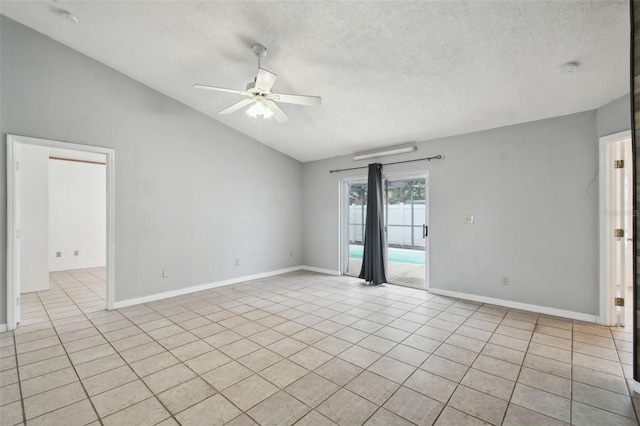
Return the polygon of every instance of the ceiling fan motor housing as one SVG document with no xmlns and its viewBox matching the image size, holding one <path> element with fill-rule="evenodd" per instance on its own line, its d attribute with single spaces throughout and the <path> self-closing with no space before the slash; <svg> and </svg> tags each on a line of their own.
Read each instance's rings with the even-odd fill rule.
<svg viewBox="0 0 640 426">
<path fill-rule="evenodd" d="M 256 89 L 256 83 L 255 81 L 247 84 L 246 89 L 246 91 L 250 93 L 255 97 L 259 96 L 260 97 L 266 98 L 270 93 L 271 92 L 265 92 L 260 89 Z"/>
</svg>

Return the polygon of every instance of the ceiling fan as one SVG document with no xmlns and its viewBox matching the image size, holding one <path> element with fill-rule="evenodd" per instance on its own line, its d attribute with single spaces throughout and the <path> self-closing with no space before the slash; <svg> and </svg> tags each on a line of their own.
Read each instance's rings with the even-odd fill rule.
<svg viewBox="0 0 640 426">
<path fill-rule="evenodd" d="M 321 102 L 321 98 L 317 96 L 293 95 L 272 93 L 271 90 L 278 76 L 260 66 L 260 60 L 265 57 L 267 53 L 267 49 L 263 46 L 259 44 L 254 44 L 251 49 L 258 59 L 258 72 L 254 80 L 248 84 L 245 91 L 230 89 L 198 84 L 192 85 L 193 88 L 232 93 L 243 95 L 248 97 L 225 109 L 219 112 L 219 114 L 229 114 L 248 106 L 247 113 L 254 117 L 261 116 L 268 118 L 272 116 L 280 123 L 286 122 L 289 118 L 276 103 L 278 102 L 308 106 L 320 106 Z"/>
</svg>

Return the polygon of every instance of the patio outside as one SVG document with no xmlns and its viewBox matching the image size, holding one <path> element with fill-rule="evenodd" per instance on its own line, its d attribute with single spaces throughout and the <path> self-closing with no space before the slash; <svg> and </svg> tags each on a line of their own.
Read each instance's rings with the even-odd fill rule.
<svg viewBox="0 0 640 426">
<path fill-rule="evenodd" d="M 413 250 L 389 247 L 387 252 L 388 260 L 388 264 L 387 277 L 389 282 L 407 284 L 422 287 L 424 287 L 426 274 L 425 267 L 425 255 L 424 251 L 418 250 Z M 363 245 L 349 244 L 349 274 L 357 276 L 361 270 L 363 253 Z"/>
</svg>

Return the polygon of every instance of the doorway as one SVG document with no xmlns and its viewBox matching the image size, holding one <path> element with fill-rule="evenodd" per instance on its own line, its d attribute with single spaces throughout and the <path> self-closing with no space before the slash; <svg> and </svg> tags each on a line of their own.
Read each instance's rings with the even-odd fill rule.
<svg viewBox="0 0 640 426">
<path fill-rule="evenodd" d="M 428 181 L 425 173 L 420 174 L 404 174 L 384 175 L 384 214 L 387 248 L 387 261 L 386 270 L 389 283 L 422 288 L 428 288 Z M 342 180 L 343 207 L 342 215 L 342 273 L 351 276 L 358 276 L 361 270 L 364 247 L 364 240 L 366 221 L 366 209 L 368 190 L 366 178 L 360 178 Z"/>
<path fill-rule="evenodd" d="M 27 284 L 27 275 L 33 268 L 25 268 L 25 256 L 30 256 L 32 252 L 21 249 L 24 244 L 30 244 L 38 237 L 31 226 L 33 222 L 29 215 L 36 211 L 33 207 L 38 202 L 32 191 L 26 189 L 33 176 L 25 174 L 34 164 L 32 158 L 28 161 L 22 161 L 35 152 L 39 152 L 37 161 L 47 161 L 47 171 L 51 152 L 72 152 L 79 158 L 99 158 L 103 160 L 104 180 L 106 188 L 106 195 L 101 208 L 105 210 L 106 238 L 102 240 L 105 263 L 104 269 L 94 268 L 95 278 L 103 277 L 106 282 L 105 302 L 102 302 L 102 308 L 113 309 L 114 293 L 114 247 L 115 238 L 114 201 L 115 197 L 114 166 L 114 150 L 105 148 L 13 135 L 7 135 L 7 234 L 8 238 L 7 251 L 7 330 L 15 329 L 21 318 L 21 288 Z M 43 265 L 46 270 L 47 284 L 49 284 L 49 266 L 56 261 L 49 258 L 50 249 L 43 231 L 39 229 L 41 234 L 37 243 L 38 250 L 44 252 L 44 261 L 40 255 L 39 265 L 41 270 Z M 65 279 L 60 273 L 52 272 L 52 282 L 56 286 Z M 41 188 L 44 182 L 48 186 L 48 177 L 40 173 L 36 184 Z M 71 250 L 68 255 L 75 256 L 81 255 L 81 250 Z M 40 223 L 51 220 L 47 214 L 46 219 L 39 218 Z M 35 288 L 27 288 L 28 291 L 39 291 Z M 40 160 L 44 151 L 45 160 Z M 44 281 L 41 276 L 36 282 Z"/>
<path fill-rule="evenodd" d="M 599 196 L 600 212 L 600 305 L 599 323 L 609 326 L 631 327 L 633 323 L 633 229 L 636 212 L 633 207 L 633 162 L 630 130 L 600 138 L 599 150 L 600 154 L 600 192 Z"/>
</svg>

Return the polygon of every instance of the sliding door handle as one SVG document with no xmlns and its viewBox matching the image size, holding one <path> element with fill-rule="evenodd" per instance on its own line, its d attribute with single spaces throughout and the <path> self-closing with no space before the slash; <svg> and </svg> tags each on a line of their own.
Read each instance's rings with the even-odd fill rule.
<svg viewBox="0 0 640 426">
<path fill-rule="evenodd" d="M 423 224 L 423 239 L 427 238 L 428 236 L 428 226 L 425 224 Z"/>
</svg>

